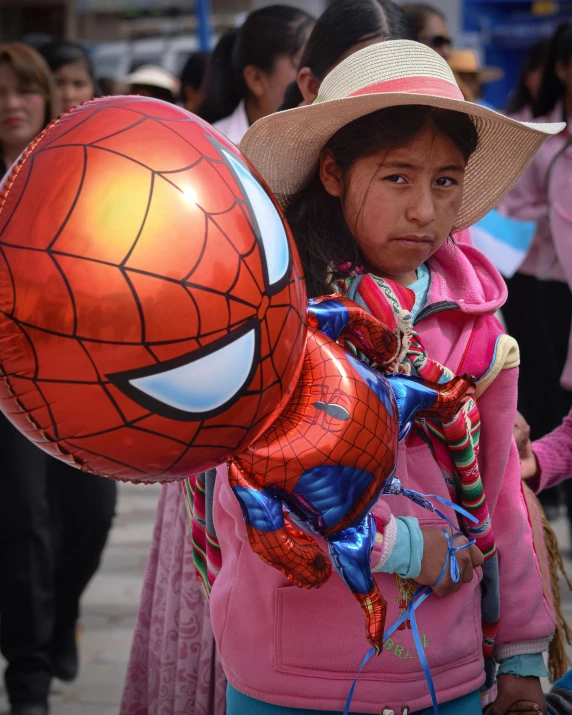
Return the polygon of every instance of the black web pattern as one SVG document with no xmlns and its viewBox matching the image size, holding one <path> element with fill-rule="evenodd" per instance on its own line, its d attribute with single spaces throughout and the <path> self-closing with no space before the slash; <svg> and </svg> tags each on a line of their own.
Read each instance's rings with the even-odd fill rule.
<svg viewBox="0 0 572 715">
<path fill-rule="evenodd" d="M 51 426 L 35 435 L 34 439 L 54 453 L 60 450 L 88 469 L 98 470 L 105 459 L 107 475 L 119 478 L 145 478 L 145 466 L 128 457 L 129 451 L 117 449 L 112 453 L 94 448 L 93 444 L 112 444 L 101 437 L 128 430 L 139 445 L 141 438 L 162 438 L 170 461 L 148 477 L 152 480 L 177 473 L 179 463 L 184 471 L 196 451 L 212 450 L 214 462 L 220 461 L 216 454 L 230 452 L 275 409 L 277 402 L 285 397 L 284 373 L 292 355 L 284 355 L 284 336 L 295 334 L 297 349 L 302 350 L 305 333 L 305 318 L 300 307 L 300 284 L 303 280 L 294 267 L 287 287 L 269 299 L 260 283 L 262 272 L 255 267 L 260 253 L 247 206 L 223 159 L 211 148 L 208 153 L 191 138 L 205 133 L 200 124 L 179 110 L 169 109 L 165 118 L 162 104 L 141 97 L 124 100 L 102 100 L 77 110 L 69 128 L 56 124 L 27 159 L 11 189 L 16 201 L 7 200 L 0 218 L 0 253 L 4 262 L 5 282 L 11 286 L 12 305 L 3 304 L 1 312 L 25 342 L 31 356 L 28 374 L 6 371 L 5 379 L 18 406 L 34 416 L 43 406 L 49 413 Z M 261 321 L 261 367 L 240 398 L 251 398 L 250 416 L 245 425 L 239 403 L 229 406 L 229 422 L 221 417 L 176 425 L 148 412 L 134 416 L 115 392 L 93 349 L 140 347 L 154 364 L 163 363 L 167 349 L 186 351 L 192 340 L 198 349 L 231 332 L 259 311 L 264 298 L 269 305 Z M 83 256 L 61 247 L 62 235 L 81 203 L 95 152 L 105 152 L 117 159 L 124 160 L 147 172 L 149 184 L 142 221 L 120 262 Z M 154 209 L 154 197 L 162 181 L 183 194 L 176 177 L 205 164 L 216 171 L 221 188 L 233 196 L 229 206 L 219 211 L 207 210 L 197 203 L 205 221 L 200 251 L 181 279 L 129 265 Z M 36 174 L 37 166 L 48 154 L 69 151 L 82 151 L 83 163 L 77 189 L 64 219 L 54 229 L 47 248 L 28 245 L 12 228 Z M 71 274 L 82 261 L 116 269 L 130 292 L 138 314 L 140 340 L 102 339 L 80 327 L 85 321 Z M 69 297 L 72 326 L 49 325 L 22 317 L 18 307 L 24 298 L 20 269 L 15 269 L 14 260 L 21 261 L 24 254 L 32 276 L 46 256 L 60 276 Z M 182 287 L 197 315 L 197 328 L 179 339 L 150 339 L 148 320 L 145 315 L 146 298 L 138 294 L 136 285 L 139 275 Z M 78 401 L 85 398 L 81 388 L 97 388 L 103 392 L 116 417 L 114 426 L 78 434 L 66 431 L 65 419 L 58 415 L 53 386 L 76 386 Z M 183 150 L 179 167 L 158 169 L 154 164 L 100 144 L 143 128 L 151 122 L 170 133 L 179 148 L 187 144 L 192 161 L 187 161 Z M 43 377 L 41 360 L 36 342 L 43 335 L 75 341 L 91 366 L 92 375 L 83 379 L 64 380 Z M 238 269 L 229 286 L 204 286 L 200 279 L 201 265 L 214 231 L 222 251 L 234 256 Z M 228 232 L 226 219 L 239 210 L 250 237 L 242 249 Z M 214 328 L 205 321 L 204 299 L 225 304 L 228 320 Z M 105 130 L 107 111 L 115 109 L 133 114 L 133 121 L 115 131 Z M 258 301 L 241 295 L 239 281 L 246 277 L 260 287 Z M 83 142 L 80 135 L 92 122 L 96 119 L 102 134 Z M 221 434 L 232 432 L 234 444 L 225 443 Z M 29 399 L 30 383 L 35 387 L 34 399 Z M 39 275 L 33 277 L 41 285 Z"/>
</svg>

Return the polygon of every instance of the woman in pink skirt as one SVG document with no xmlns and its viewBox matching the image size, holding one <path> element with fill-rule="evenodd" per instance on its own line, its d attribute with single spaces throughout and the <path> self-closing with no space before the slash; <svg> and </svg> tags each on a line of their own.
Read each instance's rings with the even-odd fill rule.
<svg viewBox="0 0 572 715">
<path fill-rule="evenodd" d="M 202 593 L 196 579 L 193 558 L 193 545 L 184 506 L 183 491 L 180 482 L 163 486 L 158 506 L 152 546 L 143 588 L 121 708 L 121 715 L 225 715 L 226 681 L 216 649 L 211 627 L 208 603 Z"/>
</svg>

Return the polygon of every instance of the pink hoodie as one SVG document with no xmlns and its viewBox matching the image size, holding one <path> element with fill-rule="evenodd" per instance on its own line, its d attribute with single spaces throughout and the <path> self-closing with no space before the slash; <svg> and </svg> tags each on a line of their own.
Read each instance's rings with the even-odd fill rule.
<svg viewBox="0 0 572 715">
<path fill-rule="evenodd" d="M 488 260 L 474 247 L 462 243 L 457 248 L 448 241 L 429 262 L 431 283 L 428 301 L 417 326 L 429 355 L 457 372 L 469 370 L 478 377 L 486 375 L 483 385 L 499 371 L 478 400 L 482 421 L 480 465 L 497 544 L 500 568 L 501 614 L 495 654 L 497 660 L 521 654 L 545 651 L 553 634 L 554 621 L 542 591 L 542 583 L 521 488 L 519 462 L 512 434 L 516 404 L 517 369 L 499 369 L 506 346 L 494 314 L 507 297 L 504 281 Z M 222 568 L 211 593 L 212 624 L 230 685 L 244 694 L 277 705 L 342 711 L 353 679 L 368 646 L 363 633 L 363 615 L 337 573 L 319 590 L 306 591 L 293 586 L 280 572 L 269 567 L 250 550 L 240 506 L 230 490 L 224 468 L 219 470 L 214 515 L 222 550 Z M 431 596 L 416 613 L 420 632 L 440 703 L 478 690 L 484 680 L 482 649 L 480 572 L 477 568 L 472 582 L 444 600 Z M 388 638 L 380 656 L 369 661 L 361 675 L 352 704 L 352 711 L 379 713 L 384 706 L 398 711 L 405 703 L 414 711 L 430 706 L 431 701 L 410 631 L 407 627 Z M 414 432 L 399 448 L 397 474 L 406 488 L 448 497 L 445 481 L 425 442 Z M 439 525 L 441 520 L 402 497 L 380 498 L 373 511 L 385 527 L 385 542 L 376 542 L 372 556 L 373 568 L 385 560 L 394 535 L 394 516 L 415 515 L 422 525 Z M 388 603 L 388 625 L 400 615 L 399 602 L 403 600 L 395 575 L 376 573 L 375 577 Z"/>
<path fill-rule="evenodd" d="M 544 280 L 566 281 L 572 290 L 572 210 L 570 204 L 572 193 L 572 122 L 568 122 L 568 128 L 559 134 L 549 138 L 537 152 L 530 165 L 514 188 L 501 201 L 499 208 L 502 212 L 519 219 L 537 221 L 537 229 L 532 246 L 518 272 Z M 572 391 L 572 334 L 571 330 L 568 357 L 561 380 L 563 387 Z M 551 115 L 541 121 L 554 122 L 561 121 L 563 114 L 562 105 L 558 104 Z M 563 330 L 570 330 L 570 326 L 563 326 Z"/>
</svg>

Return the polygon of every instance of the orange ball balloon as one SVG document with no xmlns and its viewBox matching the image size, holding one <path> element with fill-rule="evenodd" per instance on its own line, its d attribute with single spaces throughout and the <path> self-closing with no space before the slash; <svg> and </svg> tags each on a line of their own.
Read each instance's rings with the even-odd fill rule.
<svg viewBox="0 0 572 715">
<path fill-rule="evenodd" d="M 255 441 L 286 403 L 300 371 L 306 335 L 306 298 L 301 268 L 291 234 L 277 204 L 251 166 L 231 143 L 209 125 L 179 107 L 142 97 L 114 97 L 94 100 L 69 112 L 49 127 L 28 150 L 3 184 L 0 202 L 0 408 L 22 432 L 49 453 L 92 472 L 119 479 L 154 481 L 179 479 L 221 463 Z"/>
</svg>

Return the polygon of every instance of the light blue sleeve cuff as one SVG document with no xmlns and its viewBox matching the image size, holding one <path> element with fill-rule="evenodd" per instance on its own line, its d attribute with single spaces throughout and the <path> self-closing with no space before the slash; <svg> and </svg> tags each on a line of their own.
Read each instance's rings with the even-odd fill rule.
<svg viewBox="0 0 572 715">
<path fill-rule="evenodd" d="M 423 537 L 417 517 L 399 517 L 396 519 L 397 525 L 397 534 L 394 547 L 388 559 L 380 570 L 385 573 L 396 573 L 404 578 L 416 578 L 421 573 L 421 563 L 423 556 Z"/>
<path fill-rule="evenodd" d="M 501 662 L 498 670 L 497 675 L 508 674 L 512 674 L 518 677 L 528 677 L 532 676 L 539 677 L 546 677 L 549 675 L 544 662 L 542 654 L 525 654 L 507 658 Z"/>
</svg>

